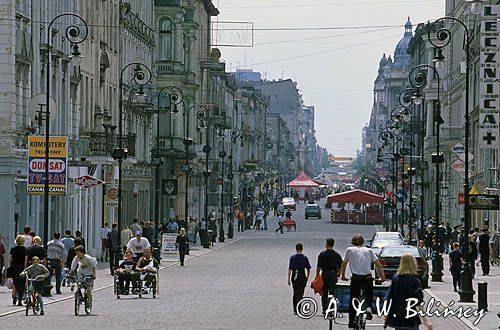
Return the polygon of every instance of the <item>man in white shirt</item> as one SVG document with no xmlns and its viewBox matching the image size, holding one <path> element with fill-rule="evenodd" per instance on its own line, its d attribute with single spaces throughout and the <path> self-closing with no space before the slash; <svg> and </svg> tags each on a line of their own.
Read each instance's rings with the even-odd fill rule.
<svg viewBox="0 0 500 330">
<path fill-rule="evenodd" d="M 347 265 L 348 263 L 350 267 L 351 277 L 350 291 L 349 314 L 349 321 L 348 325 L 349 329 L 354 329 L 356 312 L 353 306 L 353 299 L 357 299 L 359 297 L 361 288 L 363 287 L 365 291 L 364 295 L 366 310 L 366 319 L 370 321 L 373 317 L 371 308 L 373 299 L 373 278 L 371 272 L 372 263 L 375 266 L 382 282 L 385 281 L 385 277 L 383 269 L 373 250 L 363 246 L 364 242 L 364 238 L 360 235 L 353 235 L 351 244 L 355 246 L 347 248 L 341 268 L 341 276 L 342 280 L 347 281 L 345 273 Z"/>
<path fill-rule="evenodd" d="M 32 244 L 32 236 L 28 234 L 32 231 L 31 230 L 30 226 L 26 225 L 23 229 L 23 236 L 25 240 L 24 243 L 24 247 L 27 248 L 31 246 Z"/>
<path fill-rule="evenodd" d="M 137 260 L 144 255 L 144 250 L 151 247 L 149 241 L 145 238 L 142 237 L 142 231 L 138 231 L 135 233 L 135 237 L 130 239 L 127 245 L 127 249 L 132 251 L 134 258 L 134 260 Z"/>
<path fill-rule="evenodd" d="M 108 241 L 108 235 L 111 230 L 108 226 L 109 225 L 105 222 L 103 228 L 101 228 L 100 237 L 101 235 L 101 262 L 109 260 L 108 259 L 108 248 L 109 250 Z"/>
</svg>

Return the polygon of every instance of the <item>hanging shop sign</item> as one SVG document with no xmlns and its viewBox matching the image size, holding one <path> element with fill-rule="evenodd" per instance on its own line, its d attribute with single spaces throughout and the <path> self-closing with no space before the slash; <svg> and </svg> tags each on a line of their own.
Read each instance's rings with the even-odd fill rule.
<svg viewBox="0 0 500 330">
<path fill-rule="evenodd" d="M 478 194 L 476 195 L 470 195 L 469 198 L 469 208 L 472 210 L 499 210 L 499 196 L 497 195 L 492 195 Z"/>
<path fill-rule="evenodd" d="M 49 190 L 49 195 L 66 195 L 67 187 L 67 166 L 68 140 L 66 136 L 51 136 L 49 140 Z M 45 175 L 45 136 L 28 136 L 28 176 L 27 193 L 30 195 L 43 195 L 45 191 L 44 181 Z"/>
<path fill-rule="evenodd" d="M 479 96 L 479 134 L 478 141 L 480 149 L 497 149 L 500 147 L 499 116 L 500 111 L 499 104 L 500 85 L 497 83 L 500 76 L 498 68 L 498 64 L 500 60 L 500 48 L 498 43 L 500 32 L 497 21 L 500 17 L 500 5 L 484 5 L 481 12 L 480 31 L 480 41 Z"/>
</svg>

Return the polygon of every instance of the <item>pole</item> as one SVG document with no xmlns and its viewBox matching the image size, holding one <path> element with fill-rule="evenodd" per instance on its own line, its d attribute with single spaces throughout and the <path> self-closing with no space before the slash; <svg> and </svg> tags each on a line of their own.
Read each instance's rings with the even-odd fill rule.
<svg viewBox="0 0 500 330">
<path fill-rule="evenodd" d="M 78 19 L 83 24 L 84 28 L 83 30 L 79 27 L 71 23 L 65 30 L 66 37 L 73 45 L 73 49 L 72 58 L 79 58 L 81 54 L 78 50 L 78 44 L 82 43 L 87 38 L 88 32 L 88 26 L 85 20 L 79 15 L 72 13 L 63 13 L 54 17 L 50 22 L 46 31 L 46 42 L 47 46 L 46 59 L 46 85 L 45 120 L 45 142 L 44 187 L 43 240 L 43 245 L 46 250 L 47 249 L 49 220 L 49 200 L 50 196 L 49 192 L 50 186 L 49 187 L 50 179 L 49 171 L 50 153 L 50 78 L 50 63 L 52 26 L 55 21 L 62 17 L 73 17 Z"/>
<path fill-rule="evenodd" d="M 436 239 L 432 259 L 432 266 L 433 270 L 431 274 L 432 279 L 430 280 L 433 282 L 442 282 L 442 258 L 439 251 L 440 247 L 439 231 L 440 217 L 440 164 L 441 160 L 440 153 L 440 127 L 441 123 L 440 118 L 440 112 L 439 95 L 438 97 L 438 101 L 434 103 L 434 120 L 436 123 L 436 163 L 435 184 L 436 188 L 435 195 L 435 233 Z"/>
<path fill-rule="evenodd" d="M 225 237 L 224 230 L 224 166 L 225 168 L 224 159 L 226 155 L 225 148 L 224 138 L 224 134 L 223 132 L 222 138 L 223 142 L 222 145 L 223 151 L 219 152 L 219 156 L 221 159 L 221 174 L 222 178 L 221 187 L 220 210 L 220 221 L 219 238 L 219 242 L 224 242 L 224 235 Z"/>
<path fill-rule="evenodd" d="M 405 213 L 405 201 L 404 197 L 405 189 L 405 175 L 404 171 L 405 167 L 405 156 L 403 152 L 401 152 L 402 159 L 401 180 L 401 190 L 402 194 L 401 207 L 401 219 L 400 228 L 401 234 L 404 238 L 404 233 Z M 405 147 L 405 124 L 406 123 L 402 122 L 402 148 L 404 151 Z"/>
<path fill-rule="evenodd" d="M 410 171 L 408 171 L 409 185 L 409 208 L 408 231 L 408 238 L 410 242 L 412 238 L 413 228 L 413 188 L 412 190 L 413 182 L 413 177 L 414 173 L 413 164 L 413 151 L 414 143 L 413 138 L 414 140 L 413 127 L 413 115 L 410 110 L 410 166 L 409 164 Z M 416 243 L 418 247 L 418 242 L 416 242 Z"/>
<path fill-rule="evenodd" d="M 420 236 L 419 238 L 423 239 L 425 230 L 424 225 L 424 186 L 425 170 L 424 166 L 425 162 L 424 151 L 425 131 L 426 125 L 424 113 L 424 105 L 420 106 L 421 122 L 420 148 L 420 160 L 421 164 L 420 173 L 421 189 L 420 194 L 421 192 L 420 201 Z"/>
<path fill-rule="evenodd" d="M 204 174 L 205 180 L 205 196 L 204 215 L 206 227 L 204 233 L 205 238 L 203 241 L 203 248 L 210 248 L 210 241 L 209 243 L 210 238 L 208 235 L 208 200 L 209 178 L 210 174 L 209 169 L 209 155 L 211 148 L 209 145 L 209 128 L 210 120 L 207 120 L 206 137 L 206 142 L 203 150 L 205 153 L 205 170 Z"/>
</svg>

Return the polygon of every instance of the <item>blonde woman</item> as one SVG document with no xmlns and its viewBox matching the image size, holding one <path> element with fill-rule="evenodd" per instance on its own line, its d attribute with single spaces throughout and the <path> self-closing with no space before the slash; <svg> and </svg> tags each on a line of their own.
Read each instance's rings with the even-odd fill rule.
<svg viewBox="0 0 500 330">
<path fill-rule="evenodd" d="M 46 254 L 45 250 L 41 245 L 41 239 L 38 235 L 33 238 L 32 245 L 28 248 L 27 249 L 25 261 L 25 268 L 31 265 L 33 257 L 38 256 L 39 260 L 42 265 L 46 266 Z"/>
<path fill-rule="evenodd" d="M 22 306 L 22 299 L 24 292 L 25 284 L 25 280 L 20 276 L 21 272 L 25 269 L 25 264 L 26 248 L 24 247 L 25 239 L 23 235 L 18 235 L 15 240 L 15 247 L 12 247 L 9 254 L 8 263 L 7 277 L 12 278 L 13 282 L 12 294 L 13 304 L 14 305 Z"/>
<path fill-rule="evenodd" d="M 394 328 L 397 330 L 414 330 L 419 329 L 419 325 L 423 322 L 427 329 L 432 330 L 432 325 L 428 318 L 424 317 L 423 316 L 421 321 L 418 315 L 410 318 L 406 318 L 406 313 L 407 299 L 413 298 L 418 299 L 419 305 L 423 300 L 423 293 L 420 280 L 417 276 L 417 262 L 414 256 L 409 254 L 406 254 L 402 256 L 398 270 L 396 275 L 393 279 L 386 298 L 391 302 L 390 307 L 389 315 L 386 320 L 386 326 Z"/>
</svg>

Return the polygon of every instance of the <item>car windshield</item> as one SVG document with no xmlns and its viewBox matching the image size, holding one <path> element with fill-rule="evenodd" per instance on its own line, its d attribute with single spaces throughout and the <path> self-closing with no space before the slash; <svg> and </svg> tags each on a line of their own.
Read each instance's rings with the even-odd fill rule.
<svg viewBox="0 0 500 330">
<path fill-rule="evenodd" d="M 388 238 L 389 239 L 377 240 L 374 243 L 373 241 L 372 247 L 376 247 L 379 248 L 387 246 L 396 245 L 402 245 L 403 243 L 400 239 L 396 239 Z"/>
<path fill-rule="evenodd" d="M 319 208 L 319 206 L 317 205 L 310 205 L 305 207 L 307 208 L 305 209 L 311 210 L 315 210 Z"/>
<path fill-rule="evenodd" d="M 294 199 L 292 198 L 284 198 L 283 201 L 283 203 L 293 203 L 294 201 Z"/>
<path fill-rule="evenodd" d="M 381 254 L 382 257 L 400 257 L 405 254 L 410 254 L 416 257 L 420 257 L 420 253 L 418 249 L 419 248 L 414 247 L 403 246 L 399 247 L 388 247 L 384 248 Z"/>
</svg>

